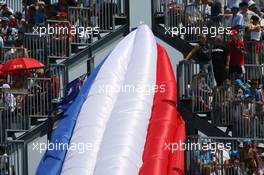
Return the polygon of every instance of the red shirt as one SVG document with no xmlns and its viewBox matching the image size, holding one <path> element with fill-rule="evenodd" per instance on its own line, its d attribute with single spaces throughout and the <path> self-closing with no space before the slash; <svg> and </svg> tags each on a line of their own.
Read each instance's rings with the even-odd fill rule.
<svg viewBox="0 0 264 175">
<path fill-rule="evenodd" d="M 244 59 L 245 51 L 244 42 L 240 39 L 235 40 L 237 41 L 229 41 L 228 44 L 228 55 L 230 55 L 230 65 L 244 65 Z"/>
</svg>

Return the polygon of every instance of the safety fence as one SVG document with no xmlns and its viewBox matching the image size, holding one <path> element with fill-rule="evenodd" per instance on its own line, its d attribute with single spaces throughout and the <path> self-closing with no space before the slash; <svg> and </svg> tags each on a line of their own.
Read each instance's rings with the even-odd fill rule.
<svg viewBox="0 0 264 175">
<path fill-rule="evenodd" d="M 94 30 L 95 28 L 94 27 L 98 26 L 97 21 L 96 23 L 96 19 L 95 15 L 93 18 L 91 15 L 92 12 L 90 8 L 78 7 L 69 7 L 68 10 L 68 19 L 70 23 L 76 27 L 76 31 L 77 31 L 74 35 L 73 39 L 71 40 L 71 44 L 73 45 L 77 45 L 81 44 L 83 45 L 87 45 L 92 42 L 93 36 L 95 32 Z M 99 35 L 99 30 L 98 33 Z"/>
<path fill-rule="evenodd" d="M 29 33 L 25 33 L 24 36 L 24 46 L 27 50 L 28 51 L 28 55 L 30 58 L 34 58 L 46 65 L 48 64 L 47 55 L 47 39 L 48 41 L 47 35 L 44 35 L 40 36 L 39 34 Z"/>
<path fill-rule="evenodd" d="M 10 8 L 15 12 L 22 12 L 23 10 L 23 2 L 22 4 L 23 0 L 0 0 L 0 3 L 6 3 L 9 8 Z"/>
<path fill-rule="evenodd" d="M 227 86 L 225 87 L 217 88 L 213 90 L 212 105 L 212 113 L 211 118 L 213 126 L 223 126 L 232 127 L 232 136 L 241 137 L 245 137 L 264 138 L 264 121 L 263 104 L 258 103 L 253 99 L 249 97 L 246 99 L 242 99 L 245 98 L 241 89 L 236 89 L 237 87 Z"/>
<path fill-rule="evenodd" d="M 71 25 L 68 21 L 46 20 L 46 27 L 49 28 L 50 28 L 50 30 L 48 34 L 48 45 L 47 43 L 48 48 L 48 52 L 47 57 L 48 55 L 49 62 L 51 62 L 51 59 L 64 59 L 68 58 L 71 54 L 71 51 L 70 42 L 73 38 L 74 36 L 70 33 Z"/>
<path fill-rule="evenodd" d="M 7 89 L 1 88 L 1 113 L 0 126 L 1 132 L 0 139 L 1 143 L 6 141 L 7 131 L 24 131 L 37 124 L 37 122 L 42 122 L 39 120 L 47 118 L 51 111 L 51 80 L 47 78 L 28 78 L 26 86 L 24 89 Z"/>
<path fill-rule="evenodd" d="M 126 17 L 124 13 L 127 13 L 125 8 L 127 2 L 124 0 L 98 0 L 100 1 L 89 2 L 88 7 L 68 7 L 68 20 L 70 24 L 76 27 L 76 33 L 72 39 L 71 42 L 72 45 L 87 45 L 92 42 L 95 38 L 100 39 L 102 33 L 112 32 L 120 24 L 116 22 L 116 18 Z"/>
<path fill-rule="evenodd" d="M 185 142 L 185 146 L 181 146 L 185 149 L 185 171 L 187 175 L 198 174 L 209 175 L 213 174 L 226 175 L 249 174 L 258 174 L 263 167 L 257 166 L 264 162 L 263 156 L 264 148 L 263 149 L 264 139 L 256 139 L 234 138 L 223 138 L 201 137 L 188 137 Z"/>
<path fill-rule="evenodd" d="M 251 80 L 257 80 L 260 82 L 258 83 L 264 85 L 264 64 L 258 65 L 260 64 L 254 64 L 256 65 L 251 64 L 247 64 L 243 66 L 245 67 L 245 73 L 243 77 L 245 83 L 246 82 L 247 82 Z"/>
<path fill-rule="evenodd" d="M 200 114 L 202 113 L 211 114 L 211 121 L 214 126 L 223 126 L 232 128 L 232 136 L 241 137 L 249 137 L 264 138 L 264 117 L 263 113 L 264 109 L 264 105 L 256 94 L 259 93 L 259 82 L 263 83 L 262 72 L 256 73 L 264 68 L 260 65 L 259 66 L 253 65 L 245 65 L 246 73 L 240 83 L 237 84 L 229 80 L 225 81 L 222 86 L 216 87 L 213 74 L 210 70 L 206 73 L 200 71 L 200 67 L 198 63 L 194 61 L 189 61 L 187 62 L 182 62 L 177 66 L 178 88 L 179 100 L 182 101 L 189 100 L 191 105 L 191 111 L 195 114 Z M 249 81 L 257 77 L 257 81 Z M 252 72 L 248 71 L 249 68 Z"/>
<path fill-rule="evenodd" d="M 246 55 L 245 58 L 245 64 L 253 64 L 260 65 L 264 63 L 264 51 L 263 53 L 264 46 L 263 41 L 246 41 L 245 44 Z"/>
<path fill-rule="evenodd" d="M 1 129 L 5 132 L 6 129 L 20 130 L 24 130 L 28 129 L 28 119 L 27 114 L 26 101 L 27 91 L 23 91 L 7 89 L 1 89 L 2 104 L 1 107 L 2 111 L 1 122 Z M 4 136 L 6 135 L 2 135 L 2 137 Z"/>
<path fill-rule="evenodd" d="M 8 142 L 10 143 L 2 144 L 0 147 L 0 174 L 3 175 L 20 175 L 24 174 L 26 165 L 25 159 L 27 155 L 24 154 L 26 154 L 25 151 L 24 143 L 22 142 Z"/>
<path fill-rule="evenodd" d="M 30 77 L 29 79 L 28 77 L 28 89 L 29 93 L 27 97 L 27 102 L 26 106 L 28 107 L 28 116 L 31 117 L 48 117 L 49 114 L 51 109 L 51 79 L 49 78 L 34 78 Z"/>
<path fill-rule="evenodd" d="M 192 42 L 197 42 L 199 34 L 203 33 L 203 27 L 207 26 L 211 23 L 207 22 L 210 20 L 208 7 L 206 5 L 201 3 L 191 2 L 187 0 L 156 0 L 153 5 L 155 9 L 156 17 L 159 17 L 162 13 L 164 17 L 164 27 L 174 33 L 173 34 L 173 35 L 177 35 L 184 38 L 185 41 Z"/>
<path fill-rule="evenodd" d="M 201 73 L 199 73 L 195 75 L 194 74 L 191 85 L 192 104 L 192 110 L 194 113 L 205 112 L 210 112 L 211 110 L 211 104 L 212 98 L 211 98 L 213 83 L 213 79 L 207 74 Z"/>
<path fill-rule="evenodd" d="M 185 99 L 190 99 L 193 97 L 195 98 L 202 95 L 199 94 L 203 92 L 201 88 L 212 88 L 214 85 L 214 78 L 212 72 L 212 66 L 209 66 L 209 73 L 204 73 L 201 71 L 199 63 L 195 61 L 191 60 L 183 63 L 180 63 L 177 68 L 178 88 L 178 95 L 180 100 Z M 205 92 L 202 94 L 210 94 L 210 92 L 203 91 Z M 207 87 L 202 87 L 202 86 L 206 86 Z"/>
<path fill-rule="evenodd" d="M 91 13 L 96 19 L 96 21 L 100 29 L 100 31 L 109 31 L 114 30 L 115 26 L 114 20 L 114 16 L 117 14 L 118 10 L 118 1 L 121 2 L 120 0 L 109 0 L 103 1 L 105 0 L 99 0 L 99 1 L 93 4 L 92 3 L 90 7 L 91 9 Z"/>
</svg>

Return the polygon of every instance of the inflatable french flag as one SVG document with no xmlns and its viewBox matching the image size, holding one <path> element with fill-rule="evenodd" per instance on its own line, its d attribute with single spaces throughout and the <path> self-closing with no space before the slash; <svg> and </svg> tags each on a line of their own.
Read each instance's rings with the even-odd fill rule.
<svg viewBox="0 0 264 175">
<path fill-rule="evenodd" d="M 155 42 L 155 38 L 150 29 L 145 25 L 141 25 L 122 40 L 108 56 L 92 73 L 85 82 L 77 97 L 64 114 L 53 134 L 51 141 L 54 149 L 48 149 L 45 154 L 40 163 L 36 173 L 38 175 L 156 175 L 177 175 L 184 174 L 184 151 L 180 149 L 171 149 L 170 145 L 185 141 L 185 124 L 177 109 L 177 89 L 176 82 L 171 64 L 165 49 Z"/>
</svg>

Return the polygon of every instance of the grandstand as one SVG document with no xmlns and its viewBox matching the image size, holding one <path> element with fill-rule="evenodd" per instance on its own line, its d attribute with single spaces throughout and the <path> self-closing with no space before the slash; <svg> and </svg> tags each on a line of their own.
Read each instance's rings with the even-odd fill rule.
<svg viewBox="0 0 264 175">
<path fill-rule="evenodd" d="M 151 28 L 157 39 L 162 40 L 168 48 L 173 48 L 173 52 L 181 52 L 184 58 L 170 58 L 178 61 L 174 71 L 177 77 L 178 109 L 186 124 L 186 145 L 209 145 L 209 149 L 185 149 L 184 174 L 191 175 L 209 175 L 213 174 L 222 175 L 251 175 L 264 174 L 264 45 L 263 41 L 264 17 L 264 5 L 261 0 L 241 2 L 232 5 L 229 0 L 148 0 L 151 7 Z M 0 0 L 0 61 L 2 66 L 16 58 L 32 58 L 45 65 L 17 71 L 0 72 L 0 165 L 0 175 L 34 175 L 45 150 L 38 155 L 32 151 L 35 144 L 50 141 L 53 133 L 56 129 L 65 111 L 78 95 L 83 84 L 97 65 L 100 52 L 126 35 L 131 31 L 130 11 L 132 2 L 127 0 Z M 241 49 L 244 63 L 238 64 L 242 70 L 237 71 L 237 62 L 228 60 L 233 55 L 231 47 Z M 235 10 L 250 21 L 240 23 L 233 22 Z M 223 60 L 215 60 L 220 49 L 216 37 L 221 41 L 221 50 L 224 46 L 227 51 L 225 56 L 220 55 Z M 233 38 L 242 42 L 244 46 L 233 46 L 229 41 Z M 86 70 L 80 74 L 76 72 L 80 65 L 85 65 Z M 204 28 L 213 29 L 204 33 L 194 31 Z M 215 33 L 218 28 L 223 28 L 223 34 Z M 175 170 L 176 174 L 184 173 Z M 229 74 L 230 70 L 234 70 L 233 74 Z M 77 32 L 70 32 L 73 28 Z M 206 54 L 200 53 L 206 50 Z M 251 21 L 257 20 L 256 24 Z"/>
</svg>

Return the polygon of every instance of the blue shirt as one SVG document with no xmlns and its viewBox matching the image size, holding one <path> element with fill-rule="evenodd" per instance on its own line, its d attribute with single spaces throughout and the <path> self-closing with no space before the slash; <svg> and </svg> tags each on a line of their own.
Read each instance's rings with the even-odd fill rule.
<svg viewBox="0 0 264 175">
<path fill-rule="evenodd" d="M 237 14 L 232 16 L 231 25 L 232 28 L 238 28 L 239 29 L 243 26 L 244 22 L 243 15 L 239 13 L 237 13 Z"/>
</svg>

